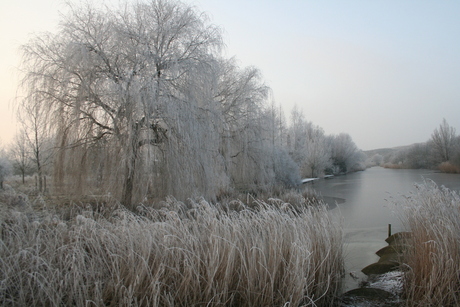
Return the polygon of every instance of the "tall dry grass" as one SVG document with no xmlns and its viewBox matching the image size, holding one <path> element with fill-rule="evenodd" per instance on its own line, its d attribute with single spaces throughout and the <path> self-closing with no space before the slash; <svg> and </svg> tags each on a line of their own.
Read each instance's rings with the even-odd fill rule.
<svg viewBox="0 0 460 307">
<path fill-rule="evenodd" d="M 403 221 L 412 233 L 412 237 L 407 243 L 412 248 L 408 248 L 404 257 L 407 271 L 404 280 L 404 292 L 408 306 L 460 306 L 460 196 L 455 192 L 442 187 L 438 187 L 435 183 L 428 181 L 418 186 L 416 192 L 406 199 L 403 208 Z"/>
<path fill-rule="evenodd" d="M 228 206 L 213 205 L 203 200 L 191 201 L 187 206 L 171 198 L 159 210 L 139 205 L 135 214 L 120 207 L 102 212 L 82 209 L 65 220 L 57 214 L 30 211 L 26 213 L 9 210 L 3 218 L 1 226 L 0 257 L 0 305 L 5 306 L 267 306 L 331 305 L 339 291 L 343 264 L 341 228 L 331 218 L 324 206 L 309 207 L 293 210 L 291 206 L 276 200 L 258 203 L 258 208 L 253 210 L 240 203 L 237 210 L 230 210 Z"/>
<path fill-rule="evenodd" d="M 393 169 L 403 169 L 407 168 L 404 164 L 400 164 L 388 163 L 384 163 L 383 166 L 384 168 Z"/>
<path fill-rule="evenodd" d="M 446 173 L 452 173 L 456 174 L 460 173 L 460 166 L 453 164 L 450 162 L 442 162 L 438 167 L 441 172 Z"/>
</svg>

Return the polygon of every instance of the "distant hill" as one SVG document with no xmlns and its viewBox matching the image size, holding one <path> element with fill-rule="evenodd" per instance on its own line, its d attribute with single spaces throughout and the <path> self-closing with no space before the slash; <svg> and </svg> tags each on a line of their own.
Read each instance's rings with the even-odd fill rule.
<svg viewBox="0 0 460 307">
<path fill-rule="evenodd" d="M 371 150 L 363 151 L 367 156 L 368 157 L 372 157 L 376 154 L 379 154 L 383 156 L 389 155 L 389 154 L 403 150 L 409 149 L 411 147 L 417 144 L 424 144 L 422 143 L 416 143 L 409 145 L 401 146 L 390 148 L 385 148 L 375 149 Z"/>
<path fill-rule="evenodd" d="M 372 157 L 377 154 L 384 156 L 393 152 L 394 152 L 398 150 L 394 148 L 382 148 L 378 149 L 375 149 L 371 150 L 363 151 L 368 157 Z"/>
</svg>

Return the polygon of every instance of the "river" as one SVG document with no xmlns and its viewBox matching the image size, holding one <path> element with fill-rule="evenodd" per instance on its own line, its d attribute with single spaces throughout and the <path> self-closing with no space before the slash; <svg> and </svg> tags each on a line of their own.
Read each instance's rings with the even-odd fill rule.
<svg viewBox="0 0 460 307">
<path fill-rule="evenodd" d="M 360 270 L 366 266 L 375 262 L 380 258 L 374 252 L 387 245 L 385 241 L 388 234 L 388 224 L 392 224 L 392 233 L 405 230 L 398 218 L 397 209 L 392 203 L 402 201 L 405 195 L 409 195 L 415 188 L 415 184 L 422 183 L 426 179 L 432 180 L 440 186 L 443 185 L 452 190 L 460 191 L 460 174 L 447 174 L 426 170 L 387 169 L 379 167 L 374 167 L 364 171 L 324 180 L 316 181 L 311 187 L 321 194 L 329 205 L 335 207 L 330 211 L 337 215 L 343 226 L 345 238 L 345 267 L 346 271 L 344 291 L 358 287 L 360 282 L 365 276 Z"/>
</svg>

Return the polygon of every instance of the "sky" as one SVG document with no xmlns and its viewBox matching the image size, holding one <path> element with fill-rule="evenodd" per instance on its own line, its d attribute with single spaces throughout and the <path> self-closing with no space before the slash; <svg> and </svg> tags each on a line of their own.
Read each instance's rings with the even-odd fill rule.
<svg viewBox="0 0 460 307">
<path fill-rule="evenodd" d="M 267 85 L 271 88 L 274 101 L 281 105 L 287 120 L 294 105 L 303 110 L 306 119 L 323 128 L 327 134 L 349 133 L 359 148 L 366 150 L 407 145 L 427 141 L 444 119 L 460 133 L 460 1 L 414 0 L 350 0 L 346 1 L 316 0 L 184 0 L 209 16 L 210 22 L 222 27 L 226 56 L 237 58 L 241 67 L 252 66 L 259 68 Z M 17 129 L 14 111 L 15 97 L 20 96 L 18 89 L 20 59 L 19 46 L 26 43 L 31 35 L 46 31 L 55 32 L 60 18 L 59 11 L 65 12 L 65 6 L 61 0 L 3 0 L 0 5 L 0 139 L 3 144 L 10 142 Z"/>
</svg>

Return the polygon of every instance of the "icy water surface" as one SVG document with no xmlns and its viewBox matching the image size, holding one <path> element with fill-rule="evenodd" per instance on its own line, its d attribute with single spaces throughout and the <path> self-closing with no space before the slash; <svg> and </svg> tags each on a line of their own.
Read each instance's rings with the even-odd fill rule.
<svg viewBox="0 0 460 307">
<path fill-rule="evenodd" d="M 358 287 L 360 282 L 365 276 L 360 270 L 364 267 L 375 262 L 379 259 L 375 252 L 388 244 L 384 241 L 388 235 L 388 224 L 392 224 L 392 233 L 404 230 L 395 212 L 394 201 L 402 201 L 404 195 L 409 195 L 415 188 L 415 183 L 422 183 L 424 179 L 431 179 L 439 185 L 443 185 L 450 189 L 460 191 L 460 174 L 443 174 L 428 170 L 399 170 L 374 167 L 365 171 L 332 178 L 315 182 L 312 187 L 323 195 L 326 201 L 337 203 L 337 207 L 331 211 L 339 216 L 344 227 L 345 237 L 345 260 L 346 272 L 344 292 Z"/>
</svg>

